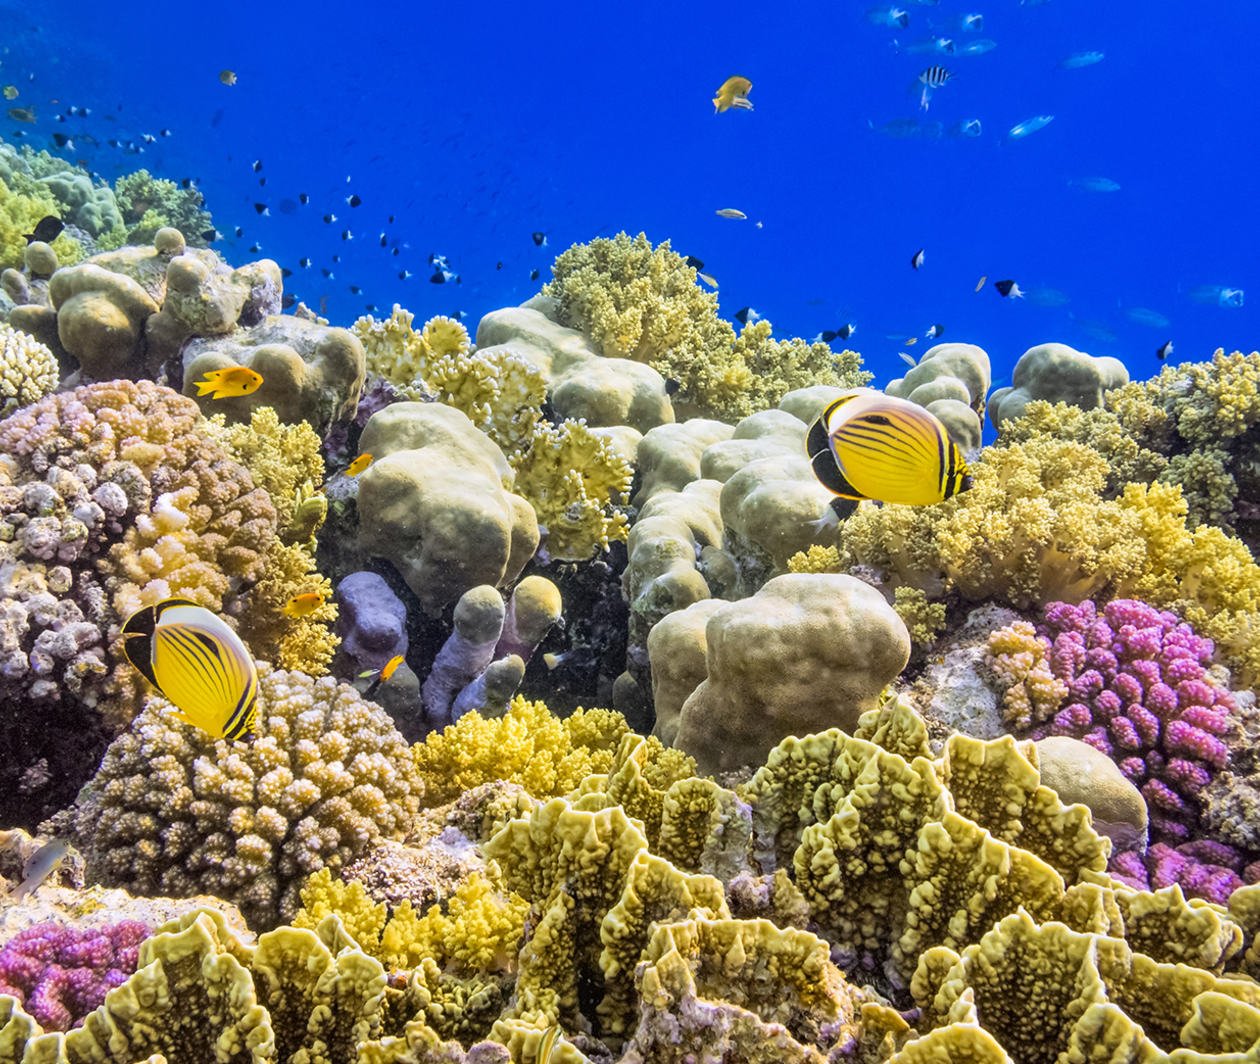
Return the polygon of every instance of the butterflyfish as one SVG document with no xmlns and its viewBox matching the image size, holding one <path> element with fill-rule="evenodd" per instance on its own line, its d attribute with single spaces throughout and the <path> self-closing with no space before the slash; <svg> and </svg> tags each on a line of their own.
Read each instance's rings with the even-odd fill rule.
<svg viewBox="0 0 1260 1064">
<path fill-rule="evenodd" d="M 846 499 L 869 499 L 909 505 L 933 505 L 971 488 L 972 479 L 962 453 L 937 417 L 917 404 L 870 389 L 857 389 L 831 402 L 811 427 L 805 444 L 817 478 L 832 493 Z"/>
<path fill-rule="evenodd" d="M 258 679 L 254 660 L 238 635 L 216 614 L 186 599 L 169 598 L 134 612 L 123 625 L 123 650 L 129 661 L 177 708 L 174 716 L 218 738 L 234 740 L 251 738 L 256 711 Z"/>
<path fill-rule="evenodd" d="M 716 114 L 732 108 L 752 110 L 754 105 L 747 98 L 753 85 L 750 80 L 741 76 L 733 76 L 725 80 L 717 91 L 713 101 Z"/>
<path fill-rule="evenodd" d="M 556 1046 L 562 1035 L 562 1027 L 558 1024 L 554 1024 L 544 1032 L 535 1060 L 536 1064 L 550 1064 Z"/>
<path fill-rule="evenodd" d="M 206 372 L 201 380 L 195 382 L 198 390 L 198 396 L 209 394 L 211 398 L 216 400 L 224 398 L 245 396 L 257 391 L 264 381 L 262 375 L 244 366 L 237 365 Z"/>
<path fill-rule="evenodd" d="M 372 464 L 374 457 L 370 452 L 363 452 L 356 457 L 348 466 L 345 471 L 346 475 L 352 477 L 357 476 L 363 472 Z"/>
<path fill-rule="evenodd" d="M 235 72 L 229 69 L 220 70 L 219 77 L 220 83 L 226 86 L 234 86 L 237 82 L 237 76 Z"/>
<path fill-rule="evenodd" d="M 299 618 L 306 617 L 313 613 L 325 603 L 326 599 L 322 592 L 307 592 L 292 596 L 280 611 L 288 618 Z"/>
</svg>

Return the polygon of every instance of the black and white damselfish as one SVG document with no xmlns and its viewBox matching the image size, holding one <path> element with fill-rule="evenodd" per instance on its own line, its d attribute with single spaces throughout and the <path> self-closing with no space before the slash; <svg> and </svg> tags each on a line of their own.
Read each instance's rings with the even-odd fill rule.
<svg viewBox="0 0 1260 1064">
<path fill-rule="evenodd" d="M 940 88 L 954 78 L 954 74 L 944 66 L 938 65 L 933 65 L 924 69 L 920 74 L 918 80 L 923 86 L 920 98 L 920 106 L 924 111 L 928 110 L 932 91 Z"/>
</svg>

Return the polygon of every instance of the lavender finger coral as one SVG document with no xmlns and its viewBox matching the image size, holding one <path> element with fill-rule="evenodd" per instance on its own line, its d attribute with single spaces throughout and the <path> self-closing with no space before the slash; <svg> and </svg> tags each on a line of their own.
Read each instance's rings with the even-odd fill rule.
<svg viewBox="0 0 1260 1064">
<path fill-rule="evenodd" d="M 1100 609 L 1091 600 L 1075 605 L 1056 601 L 1047 607 L 1033 646 L 1026 631 L 999 630 L 990 637 L 990 656 L 997 669 L 1010 677 L 1025 675 L 1006 690 L 1006 709 L 1036 737 L 1066 735 L 1081 738 L 1114 759 L 1147 800 L 1154 828 L 1164 841 L 1184 842 L 1192 835 L 1199 809 L 1198 795 L 1229 762 L 1230 752 L 1225 740 L 1236 701 L 1208 672 L 1214 646 L 1175 615 L 1137 600 L 1113 600 Z"/>
<path fill-rule="evenodd" d="M 38 923 L 18 933 L 0 949 L 0 994 L 11 994 L 45 1030 L 67 1031 L 81 1023 L 84 1017 L 103 1002 L 108 991 L 124 982 L 136 970 L 140 944 L 152 930 L 138 921 L 131 920 L 92 928 L 74 928 L 51 922 Z"/>
</svg>

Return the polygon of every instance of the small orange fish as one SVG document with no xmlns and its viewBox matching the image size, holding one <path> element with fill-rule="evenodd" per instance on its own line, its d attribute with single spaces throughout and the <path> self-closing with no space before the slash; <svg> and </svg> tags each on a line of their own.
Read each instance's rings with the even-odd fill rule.
<svg viewBox="0 0 1260 1064">
<path fill-rule="evenodd" d="M 245 396 L 257 391 L 264 381 L 262 375 L 244 366 L 236 365 L 205 373 L 202 380 L 195 382 L 198 390 L 198 396 L 204 396 L 209 392 L 211 399 Z"/>
<path fill-rule="evenodd" d="M 365 697 L 370 698 L 374 695 L 381 685 L 388 682 L 399 667 L 405 663 L 405 656 L 400 654 L 391 658 L 363 692 Z M 373 675 L 372 669 L 359 674 L 360 679 Z"/>
<path fill-rule="evenodd" d="M 326 602 L 323 592 L 307 592 L 293 596 L 281 610 L 284 615 L 291 618 L 300 618 L 308 616 L 314 612 Z"/>
<path fill-rule="evenodd" d="M 363 472 L 372 464 L 374 457 L 371 453 L 363 452 L 353 460 L 345 470 L 346 475 L 351 477 L 359 475 Z"/>
</svg>

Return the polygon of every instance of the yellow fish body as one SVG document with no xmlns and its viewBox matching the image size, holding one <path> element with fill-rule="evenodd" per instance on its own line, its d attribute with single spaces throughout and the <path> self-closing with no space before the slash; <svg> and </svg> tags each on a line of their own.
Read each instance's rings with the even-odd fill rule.
<svg viewBox="0 0 1260 1064">
<path fill-rule="evenodd" d="M 282 609 L 284 615 L 291 618 L 300 618 L 308 616 L 321 607 L 326 601 L 323 592 L 307 592 L 293 596 Z"/>
<path fill-rule="evenodd" d="M 835 495 L 854 500 L 870 499 L 909 505 L 933 505 L 971 488 L 972 479 L 963 455 L 940 420 L 918 404 L 870 389 L 857 389 L 833 401 L 811 426 L 805 443 L 818 480 Z"/>
<path fill-rule="evenodd" d="M 136 612 L 123 624 L 124 652 L 130 662 L 179 710 L 173 715 L 217 738 L 233 740 L 250 738 L 256 712 L 258 681 L 254 660 L 237 634 L 216 614 L 186 599 L 170 598 Z"/>
<path fill-rule="evenodd" d="M 747 98 L 753 85 L 750 80 L 741 76 L 733 76 L 725 80 L 718 89 L 713 101 L 716 114 L 733 108 L 752 110 L 754 105 Z"/>
<path fill-rule="evenodd" d="M 364 691 L 364 697 L 371 698 L 382 685 L 390 680 L 396 671 L 405 661 L 405 656 L 401 654 L 393 656 L 380 671 Z M 360 674 L 360 678 L 372 675 L 371 670 Z"/>
<path fill-rule="evenodd" d="M 253 370 L 243 366 L 236 365 L 221 369 L 206 372 L 201 380 L 195 382 L 199 397 L 209 393 L 212 399 L 246 396 L 258 390 L 264 381 L 262 375 Z"/>
<path fill-rule="evenodd" d="M 349 465 L 345 471 L 347 475 L 353 477 L 358 475 L 365 471 L 371 464 L 375 458 L 371 453 L 365 452 L 357 456 Z"/>
<path fill-rule="evenodd" d="M 535 1059 L 535 1064 L 550 1064 L 555 1048 L 562 1036 L 562 1027 L 558 1024 L 554 1024 L 545 1031 L 539 1045 L 539 1049 Z"/>
</svg>

